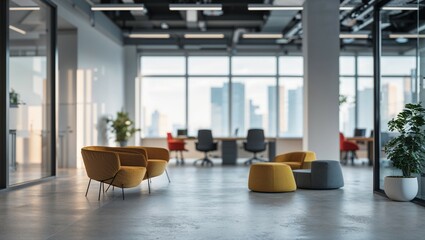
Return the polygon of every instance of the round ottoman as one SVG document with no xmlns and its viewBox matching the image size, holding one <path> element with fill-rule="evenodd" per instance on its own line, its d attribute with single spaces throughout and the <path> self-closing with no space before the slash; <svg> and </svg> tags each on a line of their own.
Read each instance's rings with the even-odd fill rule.
<svg viewBox="0 0 425 240">
<path fill-rule="evenodd" d="M 248 187 L 250 190 L 258 192 L 288 192 L 296 190 L 296 185 L 294 177 L 290 166 L 280 163 L 256 163 L 251 165 L 250 169 Z"/>
</svg>

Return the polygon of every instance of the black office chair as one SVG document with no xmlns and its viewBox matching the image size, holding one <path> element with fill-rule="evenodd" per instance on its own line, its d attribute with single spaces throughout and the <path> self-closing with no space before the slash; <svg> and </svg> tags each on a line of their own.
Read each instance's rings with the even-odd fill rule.
<svg viewBox="0 0 425 240">
<path fill-rule="evenodd" d="M 207 154 L 208 152 L 217 150 L 217 143 L 213 141 L 213 138 L 211 130 L 199 130 L 198 133 L 198 142 L 194 143 L 196 144 L 196 151 L 200 151 L 205 153 L 205 157 L 203 159 L 199 159 L 194 162 L 194 166 L 198 161 L 202 161 L 201 166 L 213 166 L 213 162 L 209 159 Z"/>
<path fill-rule="evenodd" d="M 254 153 L 254 156 L 246 161 L 245 162 L 244 164 L 247 165 L 251 164 L 254 161 L 263 161 L 263 162 L 267 161 L 256 157 L 258 152 L 262 152 L 266 150 L 266 144 L 265 140 L 264 131 L 261 129 L 249 129 L 248 131 L 247 140 L 244 144 L 244 148 L 246 151 Z"/>
</svg>

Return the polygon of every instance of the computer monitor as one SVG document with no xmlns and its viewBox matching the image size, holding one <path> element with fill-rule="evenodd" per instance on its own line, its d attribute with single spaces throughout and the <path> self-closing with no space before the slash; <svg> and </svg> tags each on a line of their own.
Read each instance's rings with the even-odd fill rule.
<svg viewBox="0 0 425 240">
<path fill-rule="evenodd" d="M 187 129 L 178 129 L 177 132 L 177 136 L 187 136 Z"/>
</svg>

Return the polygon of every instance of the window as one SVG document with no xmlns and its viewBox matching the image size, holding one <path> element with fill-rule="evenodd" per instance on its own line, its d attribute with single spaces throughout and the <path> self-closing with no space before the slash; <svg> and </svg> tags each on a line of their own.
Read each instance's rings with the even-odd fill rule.
<svg viewBox="0 0 425 240">
<path fill-rule="evenodd" d="M 189 135 L 196 136 L 198 129 L 212 129 L 214 136 L 227 136 L 229 132 L 228 126 L 229 116 L 229 82 L 228 78 L 206 77 L 201 78 L 199 77 L 194 77 L 189 79 L 189 97 L 188 101 L 189 105 L 189 113 L 195 113 L 188 115 L 189 119 Z"/>
<path fill-rule="evenodd" d="M 302 136 L 303 122 L 303 77 L 281 77 L 279 80 L 279 95 L 280 99 L 279 110 L 279 137 L 298 137 Z"/>
<path fill-rule="evenodd" d="M 185 75 L 185 57 L 142 57 L 141 60 L 141 72 L 142 76 L 155 75 Z"/>
<path fill-rule="evenodd" d="M 279 73 L 280 75 L 299 76 L 303 76 L 303 57 L 299 56 L 286 56 L 284 57 L 280 57 L 279 60 Z"/>
<path fill-rule="evenodd" d="M 175 133 L 180 128 L 187 128 L 189 135 L 196 136 L 198 129 L 212 129 L 214 136 L 245 136 L 249 128 L 263 128 L 267 137 L 302 137 L 303 61 L 302 57 L 288 56 L 281 57 L 257 56 L 238 56 L 234 57 L 224 56 L 204 56 L 174 57 L 165 57 L 143 56 L 141 60 L 141 120 L 142 136 L 147 137 L 165 137 L 167 132 Z M 276 63 L 279 59 L 279 71 Z"/>
<path fill-rule="evenodd" d="M 175 133 L 179 128 L 185 128 L 185 79 L 183 78 L 146 77 L 142 79 L 142 135 L 152 137 L 165 137 L 167 132 L 171 132 Z"/>
<path fill-rule="evenodd" d="M 188 64 L 189 70 L 188 74 L 191 75 L 228 75 L 229 73 L 229 58 L 227 57 L 189 57 L 188 60 Z"/>
<path fill-rule="evenodd" d="M 232 74 L 237 75 L 250 75 L 254 74 L 259 75 L 276 75 L 276 57 L 232 57 Z"/>
</svg>

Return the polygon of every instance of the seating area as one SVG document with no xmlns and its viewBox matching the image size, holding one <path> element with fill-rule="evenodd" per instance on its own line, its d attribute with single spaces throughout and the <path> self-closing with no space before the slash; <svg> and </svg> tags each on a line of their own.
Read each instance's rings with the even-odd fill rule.
<svg viewBox="0 0 425 240">
<path fill-rule="evenodd" d="M 81 152 L 89 181 L 85 195 L 87 196 L 92 179 L 100 183 L 98 200 L 100 200 L 101 191 L 103 188 L 103 193 L 107 192 L 111 186 L 122 188 L 122 198 L 125 199 L 124 188 L 128 188 L 137 187 L 143 180 L 147 180 L 148 184 L 149 193 L 151 192 L 150 185 L 152 178 L 162 175 L 165 172 L 169 182 L 171 182 L 166 168 L 169 160 L 169 154 L 168 150 L 162 148 L 146 147 L 113 147 L 89 146 L 81 149 Z M 109 184 L 106 190 L 103 184 Z"/>
</svg>

